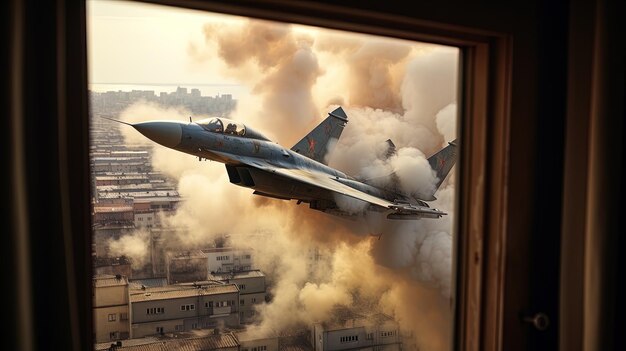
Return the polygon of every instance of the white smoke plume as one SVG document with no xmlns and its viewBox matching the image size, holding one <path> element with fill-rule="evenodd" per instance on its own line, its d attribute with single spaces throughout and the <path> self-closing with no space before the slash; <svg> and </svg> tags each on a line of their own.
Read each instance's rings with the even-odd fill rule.
<svg viewBox="0 0 626 351">
<path fill-rule="evenodd" d="M 150 245 L 149 241 L 150 233 L 146 230 L 140 229 L 134 231 L 130 234 L 124 235 L 117 239 L 109 239 L 108 246 L 110 255 L 115 256 L 125 256 L 130 258 L 133 268 L 140 268 L 144 266 L 148 263 L 149 255 L 150 254 L 149 249 Z"/>
<path fill-rule="evenodd" d="M 456 103 L 451 103 L 439 111 L 436 115 L 436 125 L 438 130 L 444 137 L 446 141 L 451 141 L 455 138 L 457 133 L 456 128 L 457 110 Z"/>
<path fill-rule="evenodd" d="M 158 146 L 154 148 L 153 167 L 178 179 L 179 193 L 186 199 L 175 214 L 165 219 L 166 225 L 188 229 L 178 233 L 176 239 L 181 246 L 197 247 L 212 242 L 224 233 L 230 233 L 230 245 L 255 248 L 255 264 L 274 280 L 272 302 L 259 306 L 257 332 L 278 332 L 294 324 L 328 320 L 335 304 L 349 306 L 363 300 L 374 301 L 375 307 L 391 315 L 404 327 L 414 330 L 415 343 L 420 349 L 443 350 L 450 348 L 453 312 L 451 302 L 454 183 L 452 173 L 436 194 L 439 199 L 431 205 L 449 213 L 442 218 L 413 221 L 392 221 L 377 213 L 370 213 L 362 220 L 348 220 L 311 210 L 294 202 L 252 196 L 251 190 L 229 184 L 223 165 L 212 162 L 199 162 L 193 157 Z M 250 87 L 252 94 L 238 102 L 233 118 L 241 120 L 287 147 L 301 138 L 340 102 L 350 120 L 329 159 L 329 164 L 355 177 L 370 178 L 395 172 L 400 179 L 402 189 L 408 192 L 426 192 L 432 190 L 434 175 L 426 159 L 453 138 L 456 131 L 456 89 L 458 50 L 423 44 L 342 34 L 337 32 L 301 32 L 292 26 L 251 21 L 217 27 L 210 25 L 204 27 L 205 43 L 190 43 L 189 55 L 198 65 L 219 61 L 225 68 L 224 73 Z M 121 119 L 187 119 L 188 111 L 167 109 L 147 104 L 138 104 L 123 112 Z M 314 274 L 320 280 L 312 281 L 306 256 L 311 247 L 320 247 L 328 256 L 325 271 Z M 385 160 L 387 138 L 399 147 L 396 155 Z M 362 212 L 361 204 L 341 198 L 338 203 L 357 212 Z M 132 130 L 126 136 L 129 142 L 141 135 Z"/>
</svg>

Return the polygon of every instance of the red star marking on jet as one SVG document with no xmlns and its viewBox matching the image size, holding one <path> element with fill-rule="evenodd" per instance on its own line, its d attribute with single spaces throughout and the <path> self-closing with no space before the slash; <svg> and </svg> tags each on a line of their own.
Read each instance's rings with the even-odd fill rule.
<svg viewBox="0 0 626 351">
<path fill-rule="evenodd" d="M 445 165 L 445 158 L 440 157 L 439 160 L 439 167 L 440 169 L 444 167 Z"/>
<path fill-rule="evenodd" d="M 309 147 L 309 153 L 313 154 L 315 151 L 316 140 L 314 139 L 307 138 L 307 140 Z"/>
</svg>

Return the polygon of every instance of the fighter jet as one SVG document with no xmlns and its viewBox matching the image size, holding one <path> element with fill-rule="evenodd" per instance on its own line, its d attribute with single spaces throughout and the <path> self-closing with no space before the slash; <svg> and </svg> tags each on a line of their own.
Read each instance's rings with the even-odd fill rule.
<svg viewBox="0 0 626 351">
<path fill-rule="evenodd" d="M 298 204 L 307 203 L 311 209 L 342 216 L 355 216 L 353 212 L 343 211 L 337 203 L 338 197 L 345 196 L 365 202 L 367 210 L 386 212 L 388 219 L 411 220 L 426 218 L 439 218 L 447 213 L 431 207 L 424 201 L 435 201 L 434 194 L 454 165 L 456 158 L 456 139 L 427 160 L 438 177 L 434 191 L 424 194 L 408 194 L 399 190 L 397 175 L 391 173 L 384 187 L 373 185 L 381 183 L 379 179 L 357 179 L 327 165 L 326 157 L 336 143 L 349 120 L 341 106 L 328 114 L 327 118 L 289 150 L 274 142 L 256 130 L 237 121 L 218 117 L 189 122 L 169 121 L 151 121 L 132 124 L 126 123 L 154 142 L 169 148 L 196 156 L 201 160 L 206 159 L 224 163 L 230 182 L 236 185 L 253 189 L 256 195 L 285 200 L 297 200 Z M 388 156 L 395 154 L 395 145 L 389 140 Z"/>
</svg>

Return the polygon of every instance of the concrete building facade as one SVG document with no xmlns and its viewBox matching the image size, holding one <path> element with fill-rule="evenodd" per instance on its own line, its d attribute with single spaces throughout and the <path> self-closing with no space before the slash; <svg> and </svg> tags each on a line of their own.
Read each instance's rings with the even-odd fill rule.
<svg viewBox="0 0 626 351">
<path fill-rule="evenodd" d="M 225 273 L 218 274 L 218 273 L 208 275 L 209 280 L 217 280 L 232 284 L 236 284 L 239 289 L 239 303 L 240 307 L 239 311 L 239 315 L 241 323 L 246 323 L 251 322 L 255 319 L 256 311 L 255 306 L 265 302 L 266 296 L 266 284 L 265 275 L 259 270 L 252 270 L 248 271 Z"/>
<path fill-rule="evenodd" d="M 239 326 L 239 290 L 235 284 L 219 284 L 218 285 L 190 286 L 170 286 L 155 288 L 149 288 L 131 291 L 130 296 L 132 322 L 131 329 L 131 337 L 135 338 L 159 334 L 188 331 L 194 329 L 201 329 Z"/>
<path fill-rule="evenodd" d="M 201 250 L 207 255 L 208 263 L 208 273 L 215 273 L 250 270 L 253 266 L 252 253 L 251 249 L 218 248 L 217 248 L 211 248 Z"/>
<path fill-rule="evenodd" d="M 279 342 L 279 337 L 274 337 L 260 338 L 257 336 L 253 336 L 247 333 L 243 332 L 244 333 L 238 333 L 236 336 L 240 344 L 240 351 L 280 351 Z"/>
<path fill-rule="evenodd" d="M 344 315 L 330 322 L 320 323 L 314 324 L 312 330 L 312 338 L 311 342 L 315 351 L 363 350 L 398 351 L 402 350 L 402 337 L 399 330 L 399 325 L 389 316 L 383 314 L 361 315 L 350 313 L 348 316 Z"/>
<path fill-rule="evenodd" d="M 94 270 L 94 275 L 121 275 L 129 279 L 132 279 L 132 273 L 131 264 L 130 260 L 126 257 L 97 257 L 97 256 L 93 258 Z"/>
<path fill-rule="evenodd" d="M 202 350 L 239 351 L 239 342 L 232 332 L 221 334 L 177 339 L 153 338 L 149 338 L 135 339 L 122 342 L 118 345 L 102 344 L 96 344 L 95 351 L 153 351 L 176 350 L 193 350 L 198 351 Z"/>
<path fill-rule="evenodd" d="M 94 333 L 96 342 L 106 342 L 126 339 L 130 338 L 129 289 L 128 281 L 126 277 L 119 275 L 115 276 L 111 275 L 100 275 L 93 278 L 94 297 L 93 301 Z"/>
</svg>

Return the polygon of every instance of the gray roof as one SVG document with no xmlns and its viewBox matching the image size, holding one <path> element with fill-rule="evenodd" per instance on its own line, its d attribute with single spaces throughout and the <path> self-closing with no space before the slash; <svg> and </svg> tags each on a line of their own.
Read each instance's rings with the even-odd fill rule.
<svg viewBox="0 0 626 351">
<path fill-rule="evenodd" d="M 250 278 L 264 277 L 265 275 L 259 270 L 248 270 L 244 271 L 238 271 L 226 272 L 212 273 L 207 277 L 211 280 L 241 279 Z"/>
<path fill-rule="evenodd" d="M 201 250 L 187 250 L 185 251 L 172 251 L 168 252 L 168 256 L 170 260 L 182 260 L 196 258 L 201 258 L 205 259 L 209 256 Z"/>
<path fill-rule="evenodd" d="M 197 296 L 213 295 L 231 293 L 235 293 L 239 291 L 235 284 L 226 284 L 224 285 L 219 285 L 203 286 L 200 288 L 185 286 L 170 286 L 154 288 L 148 288 L 144 290 L 133 290 L 130 295 L 130 299 L 132 303 L 158 300 L 182 298 Z"/>
<path fill-rule="evenodd" d="M 149 288 L 158 287 L 163 287 L 168 285 L 167 278 L 143 278 L 141 279 L 131 279 L 129 282 L 131 289 L 141 289 L 142 285 Z"/>
<path fill-rule="evenodd" d="M 143 351 L 204 351 L 228 348 L 238 348 L 239 344 L 233 333 L 225 333 L 227 334 L 213 335 L 195 338 L 172 340 L 160 340 L 155 342 L 153 341 L 145 344 L 124 346 L 125 341 L 122 341 L 122 346 L 114 348 L 114 350 Z"/>
<path fill-rule="evenodd" d="M 97 275 L 93 277 L 94 288 L 95 287 L 102 287 L 119 286 L 123 286 L 128 284 L 126 277 L 122 276 L 119 280 L 113 275 Z"/>
<path fill-rule="evenodd" d="M 230 247 L 209 247 L 211 248 L 207 248 L 201 249 L 201 251 L 208 254 L 209 253 L 233 252 L 236 253 L 250 253 L 254 251 L 252 248 L 248 247 L 236 247 L 238 248 Z"/>
</svg>

